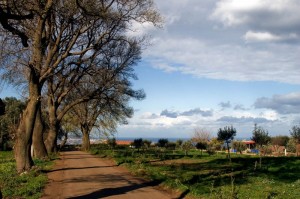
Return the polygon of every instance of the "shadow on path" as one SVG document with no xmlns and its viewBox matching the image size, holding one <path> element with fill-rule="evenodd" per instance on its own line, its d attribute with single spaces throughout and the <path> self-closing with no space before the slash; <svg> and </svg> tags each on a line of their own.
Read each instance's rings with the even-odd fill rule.
<svg viewBox="0 0 300 199">
<path fill-rule="evenodd" d="M 98 190 L 88 194 L 74 197 L 67 198 L 70 199 L 96 199 L 111 196 L 116 195 L 120 195 L 125 194 L 128 192 L 142 188 L 147 187 L 153 187 L 158 185 L 160 183 L 157 181 L 153 181 L 151 182 L 147 182 L 140 184 L 134 184 L 127 186 L 115 188 L 107 188 Z"/>
<path fill-rule="evenodd" d="M 114 165 L 112 166 L 100 166 L 84 167 L 70 167 L 58 169 L 54 169 L 49 171 L 45 170 L 42 170 L 42 172 L 46 173 L 50 173 L 59 171 L 74 170 L 90 169 L 102 168 L 115 167 L 117 166 Z"/>
</svg>

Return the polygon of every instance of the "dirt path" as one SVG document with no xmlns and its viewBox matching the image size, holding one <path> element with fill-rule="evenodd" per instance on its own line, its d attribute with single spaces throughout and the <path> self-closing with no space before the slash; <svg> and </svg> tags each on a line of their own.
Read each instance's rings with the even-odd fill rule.
<svg viewBox="0 0 300 199">
<path fill-rule="evenodd" d="M 60 199 L 64 198 L 73 199 L 86 199 L 109 198 L 136 199 L 169 199 L 173 197 L 164 192 L 160 191 L 155 187 L 155 183 L 147 182 L 132 176 L 123 168 L 118 167 L 114 165 L 109 161 L 101 159 L 84 152 L 76 151 L 69 152 L 61 152 L 60 160 L 56 161 L 56 165 L 52 171 L 48 173 L 49 182 L 46 187 L 42 199 Z"/>
</svg>

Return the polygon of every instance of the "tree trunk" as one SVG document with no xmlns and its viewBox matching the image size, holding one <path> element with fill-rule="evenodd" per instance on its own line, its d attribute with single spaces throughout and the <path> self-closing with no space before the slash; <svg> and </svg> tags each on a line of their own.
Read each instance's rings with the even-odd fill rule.
<svg viewBox="0 0 300 199">
<path fill-rule="evenodd" d="M 231 162 L 231 160 L 229 148 L 229 144 L 230 143 L 226 142 L 227 146 L 228 154 L 229 161 Z"/>
<path fill-rule="evenodd" d="M 57 109 L 54 103 L 51 98 L 50 96 L 48 101 L 49 115 L 49 131 L 47 137 L 46 141 L 45 139 L 45 144 L 47 151 L 48 154 L 57 152 L 57 137 L 60 125 L 60 123 L 57 119 L 56 109 L 57 111 Z"/>
<path fill-rule="evenodd" d="M 33 134 L 33 142 L 32 146 L 33 148 L 33 152 L 32 157 L 38 158 L 40 159 L 47 158 L 47 153 L 45 145 L 43 139 L 44 125 L 42 119 L 41 107 L 39 105 L 39 108 L 37 112 L 34 129 Z"/>
<path fill-rule="evenodd" d="M 68 137 L 68 133 L 66 133 L 68 132 L 64 133 L 64 138 L 60 144 L 59 146 L 59 150 L 61 150 L 63 148 L 67 141 Z"/>
<path fill-rule="evenodd" d="M 47 138 L 45 141 L 45 143 L 46 149 L 48 154 L 55 153 L 57 153 L 57 132 L 56 127 L 50 127 Z"/>
<path fill-rule="evenodd" d="M 16 162 L 16 166 L 18 173 L 23 173 L 21 172 L 28 171 L 33 165 L 33 163 L 30 151 L 31 151 L 32 139 L 33 131 L 37 113 L 40 105 L 40 88 L 38 84 L 38 78 L 34 75 L 33 71 L 31 71 L 29 83 L 29 94 L 30 98 L 26 108 L 23 113 L 17 130 L 16 141 L 14 148 Z"/>
<path fill-rule="evenodd" d="M 88 127 L 81 127 L 83 136 L 82 139 L 82 150 L 86 151 L 90 150 L 90 144 L 89 131 Z"/>
</svg>

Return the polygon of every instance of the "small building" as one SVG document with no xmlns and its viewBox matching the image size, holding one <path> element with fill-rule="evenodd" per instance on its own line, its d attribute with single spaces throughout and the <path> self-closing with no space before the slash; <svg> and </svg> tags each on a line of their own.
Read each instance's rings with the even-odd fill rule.
<svg viewBox="0 0 300 199">
<path fill-rule="evenodd" d="M 248 149 L 254 149 L 255 147 L 255 141 L 251 140 L 244 140 L 241 142 L 245 143 Z"/>
<path fill-rule="evenodd" d="M 122 145 L 129 146 L 131 145 L 133 141 L 131 140 L 116 140 L 116 144 L 118 145 Z"/>
</svg>

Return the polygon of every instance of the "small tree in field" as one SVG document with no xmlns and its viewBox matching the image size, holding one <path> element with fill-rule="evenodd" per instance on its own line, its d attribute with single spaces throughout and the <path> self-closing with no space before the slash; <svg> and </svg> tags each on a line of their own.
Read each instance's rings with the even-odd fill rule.
<svg viewBox="0 0 300 199">
<path fill-rule="evenodd" d="M 143 140 L 143 146 L 147 149 L 151 148 L 150 147 L 152 142 L 149 140 Z"/>
<path fill-rule="evenodd" d="M 298 156 L 300 148 L 300 126 L 295 125 L 295 126 L 292 127 L 292 130 L 290 130 L 290 133 L 293 139 L 294 141 L 295 139 L 296 144 L 295 142 L 296 148 L 296 155 Z"/>
<path fill-rule="evenodd" d="M 193 143 L 192 145 L 192 141 L 188 140 L 189 141 L 185 141 L 182 145 L 182 149 L 185 151 L 185 155 L 188 155 L 188 151 L 194 148 Z"/>
<path fill-rule="evenodd" d="M 138 148 L 138 152 L 139 150 L 143 145 L 144 143 L 142 138 L 138 138 L 140 139 L 134 139 L 133 143 L 132 144 L 137 150 Z"/>
<path fill-rule="evenodd" d="M 208 146 L 207 142 L 197 142 L 195 148 L 196 146 L 196 148 L 201 150 L 201 157 L 202 155 L 202 151 L 206 149 L 207 149 L 207 144 Z"/>
<path fill-rule="evenodd" d="M 107 141 L 107 143 L 111 149 L 114 149 L 117 145 L 116 140 L 113 136 L 113 138 L 109 138 Z"/>
<path fill-rule="evenodd" d="M 231 162 L 229 147 L 229 144 L 233 139 L 236 134 L 236 129 L 231 126 L 227 126 L 222 129 L 220 128 L 218 132 L 218 140 L 221 140 L 225 142 L 227 147 L 228 153 L 228 157 Z"/>
<path fill-rule="evenodd" d="M 253 132 L 253 136 L 252 136 L 251 140 L 255 141 L 255 144 L 260 148 L 261 148 L 265 145 L 269 144 L 269 143 L 271 140 L 270 136 L 268 135 L 268 131 L 261 127 L 257 126 L 257 124 L 255 124 Z"/>
<path fill-rule="evenodd" d="M 241 154 L 242 154 L 242 150 L 243 151 L 247 148 L 246 144 L 240 141 L 234 141 L 232 145 L 232 149 L 233 148 L 238 152 Z"/>
<path fill-rule="evenodd" d="M 299 145 L 300 143 L 300 126 L 295 125 L 295 126 L 292 127 L 292 130 L 290 130 L 290 133 L 292 137 L 296 140 Z"/>
<path fill-rule="evenodd" d="M 192 138 L 192 141 L 196 143 L 199 142 L 206 142 L 210 141 L 211 137 L 211 134 L 207 129 L 203 128 L 195 128 L 194 130 L 194 134 Z"/>
<path fill-rule="evenodd" d="M 271 137 L 271 143 L 274 147 L 274 145 L 281 146 L 285 146 L 286 148 L 287 142 L 288 144 L 290 138 L 288 136 L 278 135 L 279 136 Z"/>
<path fill-rule="evenodd" d="M 267 147 L 266 147 L 270 142 L 271 139 L 269 135 L 268 136 L 268 131 L 262 128 L 263 127 L 258 127 L 256 123 L 254 126 L 253 135 L 251 139 L 253 140 L 258 147 L 260 151 L 260 160 L 259 164 L 261 169 L 262 159 L 262 152 L 266 150 Z"/>
<path fill-rule="evenodd" d="M 182 139 L 178 139 L 177 141 L 176 139 L 176 148 L 181 148 L 182 144 L 183 144 L 183 140 Z"/>
<path fill-rule="evenodd" d="M 157 146 L 162 148 L 167 146 L 168 142 L 169 143 L 168 139 L 159 139 L 157 145 Z"/>
</svg>

